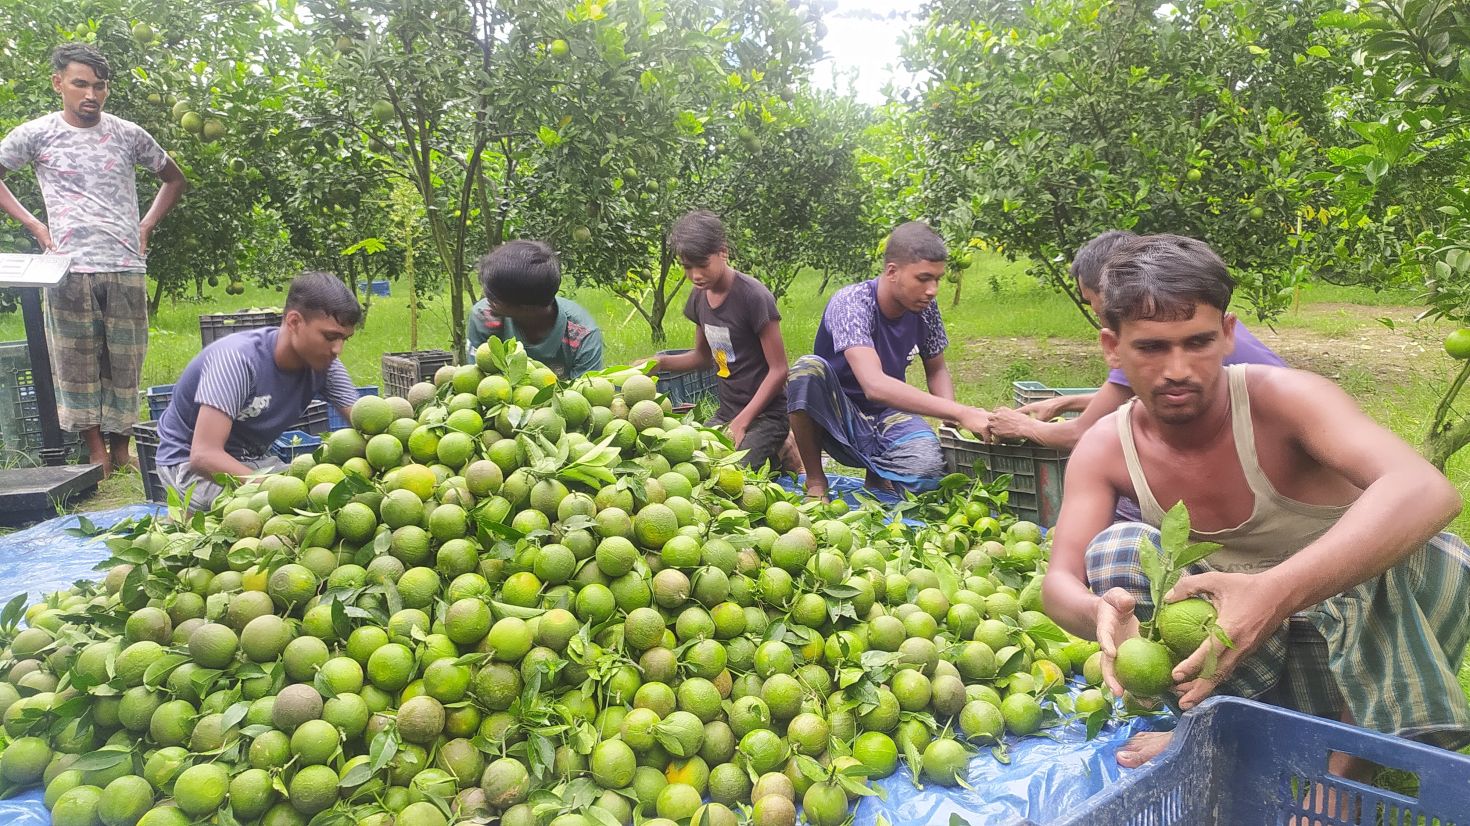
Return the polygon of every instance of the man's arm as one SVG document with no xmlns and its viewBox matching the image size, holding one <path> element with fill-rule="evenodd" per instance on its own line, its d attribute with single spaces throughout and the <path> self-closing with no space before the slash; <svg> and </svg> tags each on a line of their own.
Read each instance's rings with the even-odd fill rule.
<svg viewBox="0 0 1470 826">
<path fill-rule="evenodd" d="M 954 401 L 956 397 L 952 377 L 949 371 L 943 354 L 939 353 L 929 358 L 924 359 L 922 363 L 926 374 L 926 385 L 930 394 L 939 398 Z"/>
<path fill-rule="evenodd" d="M 1070 412 L 1083 412 L 1096 394 L 1094 393 L 1084 393 L 1082 394 L 1065 394 L 1029 403 L 1016 408 L 1016 412 L 1037 419 L 1045 421 Z"/>
<path fill-rule="evenodd" d="M 921 390 L 886 374 L 875 349 L 871 347 L 850 347 L 843 352 L 865 395 L 878 404 L 898 410 L 958 423 L 983 438 L 988 435 L 988 415 L 984 410 L 959 404 L 951 398 L 943 398 Z"/>
<path fill-rule="evenodd" d="M 1256 574 L 1207 573 L 1183 578 L 1167 598 L 1171 601 L 1198 594 L 1212 597 L 1220 616 L 1219 622 L 1236 646 L 1220 653 L 1220 679 L 1242 658 L 1250 654 L 1293 614 L 1377 576 L 1421 547 L 1456 516 L 1462 500 L 1454 485 L 1408 445 L 1363 413 L 1349 396 L 1332 382 L 1310 373 L 1278 368 L 1254 368 L 1249 371 L 1251 401 L 1256 420 L 1279 423 L 1310 457 L 1364 491 L 1328 532 L 1275 567 Z M 1204 646 L 1175 669 L 1175 678 L 1186 681 L 1202 671 L 1210 646 Z M 1187 694 L 1180 702 L 1199 702 L 1212 685 Z"/>
<path fill-rule="evenodd" d="M 29 211 L 16 197 L 4 182 L 4 177 L 10 171 L 3 166 L 0 166 L 0 209 L 19 223 L 34 236 L 44 251 L 49 252 L 55 248 L 47 226 Z"/>
<path fill-rule="evenodd" d="M 771 320 L 761 329 L 759 338 L 763 354 L 768 366 L 768 373 L 748 402 L 730 423 L 732 439 L 738 444 L 751 423 L 764 411 L 779 392 L 785 387 L 789 370 L 779 320 Z"/>
<path fill-rule="evenodd" d="M 140 253 L 146 254 L 151 235 L 165 216 L 177 203 L 188 187 L 187 180 L 181 170 L 172 158 L 167 158 L 163 167 L 158 174 L 163 183 L 149 209 L 140 222 Z"/>
<path fill-rule="evenodd" d="M 241 479 L 256 474 L 256 470 L 245 465 L 226 452 L 225 446 L 233 425 L 233 420 L 226 412 L 208 405 L 200 404 L 198 411 L 189 458 L 189 466 L 192 471 L 211 480 L 216 473 L 225 473 Z"/>
<path fill-rule="evenodd" d="M 999 438 L 1028 440 L 1040 445 L 1065 449 L 1074 447 L 1093 424 L 1117 409 L 1133 395 L 1130 388 L 1108 381 L 1095 393 L 1087 397 L 1091 400 L 1078 418 L 1061 422 L 1040 421 L 1021 414 L 1020 410 L 1001 408 L 992 411 L 992 433 Z"/>
</svg>

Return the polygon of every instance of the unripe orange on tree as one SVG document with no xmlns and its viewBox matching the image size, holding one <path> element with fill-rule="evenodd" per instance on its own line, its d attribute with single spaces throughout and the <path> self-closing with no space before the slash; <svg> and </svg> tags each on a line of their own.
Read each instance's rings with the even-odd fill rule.
<svg viewBox="0 0 1470 826">
<path fill-rule="evenodd" d="M 1191 182 L 1198 182 L 1202 177 L 1202 172 L 1196 168 L 1191 168 L 1186 174 L 1186 179 Z"/>
<path fill-rule="evenodd" d="M 1460 328 L 1450 333 L 1446 338 L 1444 343 L 1445 351 L 1453 358 L 1460 360 L 1470 359 L 1470 328 Z"/>
<path fill-rule="evenodd" d="M 548 49 L 551 56 L 559 58 L 566 56 L 569 52 L 569 44 L 563 39 L 558 38 L 551 42 Z"/>
</svg>

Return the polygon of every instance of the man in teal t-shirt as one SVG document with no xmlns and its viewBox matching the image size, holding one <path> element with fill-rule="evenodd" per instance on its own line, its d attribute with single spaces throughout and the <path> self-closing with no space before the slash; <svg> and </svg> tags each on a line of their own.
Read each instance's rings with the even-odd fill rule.
<svg viewBox="0 0 1470 826">
<path fill-rule="evenodd" d="M 479 263 L 480 278 L 485 297 L 471 308 L 466 324 L 468 355 L 473 359 L 475 350 L 491 337 L 520 341 L 529 357 L 546 365 L 563 381 L 603 368 L 603 343 L 600 328 L 590 314 L 576 302 L 558 295 L 561 279 L 559 261 L 550 246 L 541 241 L 517 240 L 504 244 L 482 258 Z"/>
</svg>

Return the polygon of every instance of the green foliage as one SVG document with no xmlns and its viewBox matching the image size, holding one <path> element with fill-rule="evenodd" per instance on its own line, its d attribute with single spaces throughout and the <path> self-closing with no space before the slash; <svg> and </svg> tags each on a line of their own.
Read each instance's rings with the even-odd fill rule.
<svg viewBox="0 0 1470 826">
<path fill-rule="evenodd" d="M 1324 0 L 1286 6 L 1266 0 L 1215 0 L 1175 3 L 1167 15 L 1143 5 L 1102 0 L 1046 0 L 1025 4 L 936 0 L 926 5 L 927 21 L 910 39 L 905 52 L 910 69 L 932 77 L 916 100 L 930 172 L 926 198 L 953 240 L 979 236 L 1012 257 L 1029 257 L 1037 274 L 1073 295 L 1065 264 L 1077 247 L 1105 229 L 1181 233 L 1209 241 L 1232 267 L 1241 284 L 1237 292 L 1258 316 L 1269 317 L 1283 306 L 1296 282 L 1309 273 L 1310 251 L 1325 241 L 1320 227 L 1306 220 L 1329 194 L 1310 174 L 1324 165 L 1315 145 L 1334 129 L 1324 93 L 1342 74 L 1341 66 L 1315 56 L 1326 51 L 1314 29 L 1315 16 L 1336 6 Z"/>
</svg>

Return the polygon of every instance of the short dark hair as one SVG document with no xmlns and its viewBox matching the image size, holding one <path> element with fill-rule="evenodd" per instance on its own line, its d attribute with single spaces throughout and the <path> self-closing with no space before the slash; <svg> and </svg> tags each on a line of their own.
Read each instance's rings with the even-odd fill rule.
<svg viewBox="0 0 1470 826">
<path fill-rule="evenodd" d="M 97 48 L 89 44 L 73 42 L 57 46 L 53 51 L 51 57 L 53 73 L 62 74 L 71 63 L 78 63 L 88 66 L 99 79 L 106 80 L 110 79 L 110 67 L 106 58 Z"/>
<path fill-rule="evenodd" d="M 722 251 L 728 251 L 728 241 L 725 228 L 719 216 L 708 210 L 697 210 L 685 214 L 676 222 L 669 235 L 669 243 L 678 259 L 701 264 Z"/>
<path fill-rule="evenodd" d="M 293 279 L 288 290 L 285 307 L 287 312 L 294 310 L 305 316 L 329 316 L 343 326 L 354 327 L 362 320 L 362 308 L 349 288 L 333 274 L 325 271 L 307 271 Z"/>
<path fill-rule="evenodd" d="M 883 262 L 885 266 L 889 264 L 904 265 L 922 261 L 947 261 L 948 257 L 947 249 L 943 239 L 930 227 L 922 221 L 912 221 L 900 225 L 892 231 L 886 244 Z"/>
<path fill-rule="evenodd" d="M 501 245 L 480 259 L 478 265 L 481 283 L 486 298 L 520 306 L 550 306 L 554 301 L 561 285 L 561 271 L 556 253 L 547 243 L 535 240 L 514 240 Z"/>
<path fill-rule="evenodd" d="M 1074 255 L 1070 268 L 1071 275 L 1081 287 L 1091 292 L 1101 294 L 1103 290 L 1103 270 L 1109 256 L 1124 242 L 1138 237 L 1135 233 L 1124 230 L 1110 230 L 1100 234 L 1079 248 Z"/>
<path fill-rule="evenodd" d="M 1224 262 L 1209 245 L 1196 239 L 1170 234 L 1160 234 L 1127 239 L 1114 250 L 1103 269 L 1104 317 L 1109 327 L 1116 332 L 1123 321 L 1150 320 L 1172 321 L 1192 318 L 1198 304 L 1203 303 L 1225 312 L 1231 299 L 1235 283 Z"/>
</svg>

